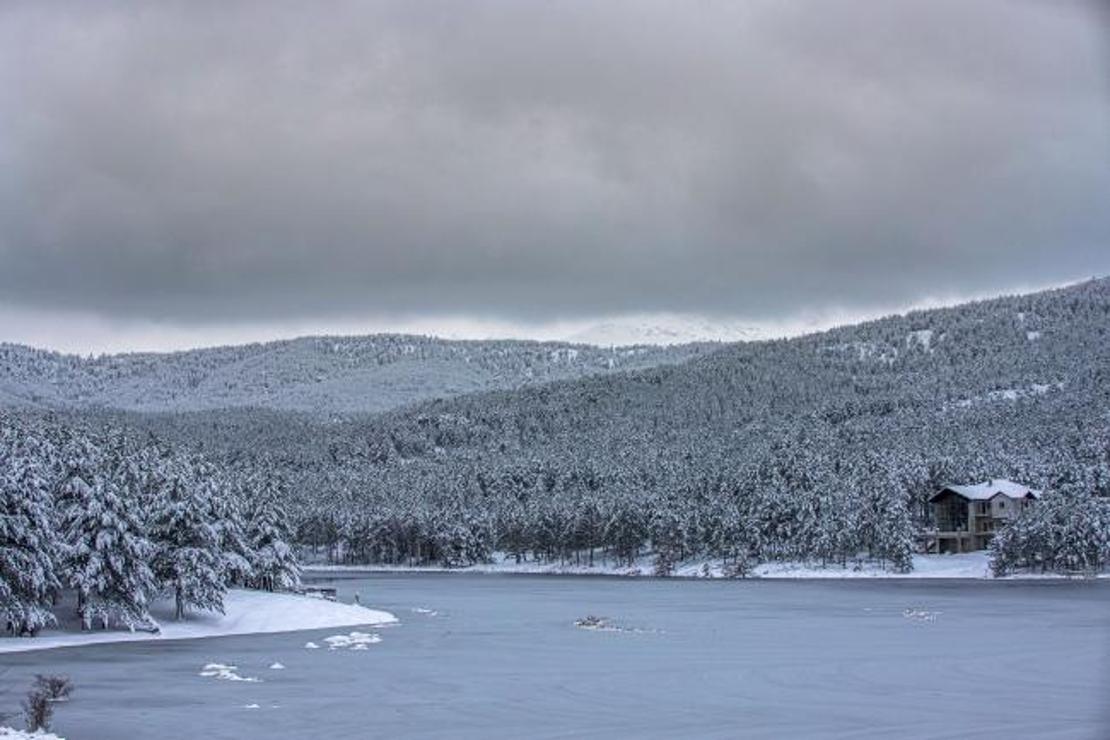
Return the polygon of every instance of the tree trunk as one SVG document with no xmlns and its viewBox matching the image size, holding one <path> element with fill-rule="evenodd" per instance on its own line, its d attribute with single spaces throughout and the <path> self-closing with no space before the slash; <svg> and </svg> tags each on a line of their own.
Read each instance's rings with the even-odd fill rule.
<svg viewBox="0 0 1110 740">
<path fill-rule="evenodd" d="M 86 631 L 91 630 L 91 624 L 88 613 L 87 604 L 88 599 L 86 593 L 82 590 L 78 590 L 77 611 L 80 618 L 82 631 Z"/>
<path fill-rule="evenodd" d="M 175 619 L 179 621 L 184 617 L 184 611 L 183 594 L 181 588 L 178 586 L 175 590 Z"/>
</svg>

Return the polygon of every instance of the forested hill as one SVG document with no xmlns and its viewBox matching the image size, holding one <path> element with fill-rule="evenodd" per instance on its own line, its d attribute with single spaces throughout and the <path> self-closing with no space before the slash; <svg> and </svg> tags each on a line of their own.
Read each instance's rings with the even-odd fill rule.
<svg viewBox="0 0 1110 740">
<path fill-rule="evenodd" d="M 298 417 L 291 433 L 279 420 L 295 418 L 264 411 L 143 417 L 148 423 L 174 437 L 221 448 L 248 438 L 250 448 L 312 466 L 320 459 L 378 466 L 429 459 L 441 466 L 452 459 L 479 456 L 513 462 L 557 458 L 567 465 L 594 464 L 610 468 L 643 458 L 674 462 L 717 452 L 744 461 L 782 435 L 821 436 L 842 441 L 898 428 L 898 435 L 882 437 L 882 448 L 900 447 L 911 437 L 922 456 L 963 443 L 970 449 L 952 453 L 957 464 L 968 465 L 997 447 L 1019 450 L 1044 442 L 1062 423 L 1071 435 L 1102 429 L 1110 407 L 1110 280 L 1098 280 L 1059 290 L 912 313 L 789 340 L 728 345 L 685 363 L 433 401 L 384 414 L 329 423 L 307 436 L 299 425 L 315 426 L 310 418 Z"/>
<path fill-rule="evenodd" d="M 676 364 L 434 400 L 382 413 L 321 419 L 318 415 L 268 409 L 240 409 L 178 413 L 72 412 L 54 415 L 53 423 L 131 428 L 180 449 L 198 449 L 213 463 L 246 474 L 256 470 L 283 480 L 300 541 L 327 546 L 332 554 L 353 561 L 466 563 L 484 559 L 494 549 L 540 558 L 568 558 L 599 549 L 627 562 L 649 547 L 659 555 L 661 573 L 677 558 L 706 555 L 737 564 L 780 558 L 843 562 L 862 553 L 907 568 L 915 530 L 930 523 L 926 499 L 943 483 L 1008 477 L 1064 496 L 1037 508 L 1046 518 L 1011 560 L 1068 567 L 1110 560 L 1110 289 L 1110 280 L 1096 280 L 1063 289 L 908 314 L 788 340 L 727 345 Z M 1082 553 L 1052 553 L 1057 545 L 1082 548 Z"/>
<path fill-rule="evenodd" d="M 1093 422 L 1107 420 L 1110 385 L 1110 280 L 1098 280 L 1059 290 L 912 313 L 789 340 L 735 344 L 684 364 L 534 387 L 511 393 L 480 394 L 435 402 L 367 422 L 360 436 L 368 435 L 390 455 L 408 459 L 455 448 L 532 454 L 555 445 L 577 448 L 585 457 L 679 448 L 731 447 L 758 428 L 757 438 L 800 419 L 809 428 L 868 430 L 895 420 L 916 432 L 966 429 L 985 417 L 1012 416 L 1012 422 L 993 430 L 994 438 L 1037 438 L 1057 422 L 1056 411 L 1071 406 Z"/>
<path fill-rule="evenodd" d="M 512 389 L 543 382 L 677 362 L 709 352 L 717 346 L 707 343 L 668 347 L 647 346 L 608 348 L 551 342 L 513 341 L 454 341 L 407 335 L 375 335 L 358 337 L 309 337 L 284 341 L 166 353 L 135 353 L 83 358 L 11 344 L 0 344 L 0 405 L 53 409 L 100 408 L 139 411 L 183 411 L 251 407 L 326 413 L 376 412 L 431 398 L 498 389 Z"/>
</svg>

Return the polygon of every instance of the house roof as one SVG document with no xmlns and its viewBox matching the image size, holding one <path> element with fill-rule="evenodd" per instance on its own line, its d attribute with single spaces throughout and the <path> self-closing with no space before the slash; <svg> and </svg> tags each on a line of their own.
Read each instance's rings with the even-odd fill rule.
<svg viewBox="0 0 1110 740">
<path fill-rule="evenodd" d="M 973 485 L 948 485 L 929 499 L 934 501 L 946 492 L 951 491 L 971 501 L 988 501 L 998 495 L 1003 495 L 1011 499 L 1020 499 L 1029 496 L 1036 498 L 1041 497 L 1041 492 L 1019 483 L 1003 479 L 994 479 L 982 483 Z"/>
</svg>

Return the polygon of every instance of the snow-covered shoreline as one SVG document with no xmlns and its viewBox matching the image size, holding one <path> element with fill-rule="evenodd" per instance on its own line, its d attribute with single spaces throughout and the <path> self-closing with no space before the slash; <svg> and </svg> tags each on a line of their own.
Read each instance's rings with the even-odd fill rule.
<svg viewBox="0 0 1110 740">
<path fill-rule="evenodd" d="M 65 740 L 59 736 L 52 733 L 41 731 L 32 732 L 6 727 L 0 727 L 0 740 Z"/>
<path fill-rule="evenodd" d="M 0 654 L 65 647 L 128 641 L 156 641 L 190 639 L 234 635 L 285 632 L 315 629 L 389 624 L 398 621 L 392 613 L 361 606 L 296 595 L 247 590 L 230 590 L 225 599 L 225 614 L 197 613 L 180 622 L 172 620 L 172 604 L 159 602 L 151 611 L 162 627 L 159 634 L 114 630 L 85 632 L 59 629 L 47 629 L 34 638 L 17 637 L 0 637 Z"/>
<path fill-rule="evenodd" d="M 877 564 L 850 565 L 846 567 L 795 562 L 774 562 L 762 563 L 752 569 L 748 578 L 793 580 L 800 579 L 946 579 L 981 580 L 1019 580 L 1068 579 L 1062 574 L 1016 574 L 1000 578 L 992 577 L 987 551 L 939 555 L 914 555 L 914 570 L 908 573 L 898 573 L 880 568 Z M 631 566 L 598 561 L 594 566 L 565 563 L 517 562 L 512 558 L 498 553 L 492 562 L 461 567 L 386 565 L 351 565 L 317 564 L 304 566 L 306 571 L 323 575 L 329 573 L 455 573 L 586 576 L 629 577 L 652 576 L 654 572 L 652 556 L 642 556 Z M 669 578 L 724 578 L 723 563 L 718 560 L 695 559 L 678 564 Z M 1104 573 L 1099 576 L 1106 579 L 1110 574 Z"/>
</svg>

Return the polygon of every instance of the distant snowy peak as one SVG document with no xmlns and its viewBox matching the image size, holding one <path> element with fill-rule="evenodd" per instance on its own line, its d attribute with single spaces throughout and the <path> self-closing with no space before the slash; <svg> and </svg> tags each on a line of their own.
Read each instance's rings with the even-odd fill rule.
<svg viewBox="0 0 1110 740">
<path fill-rule="evenodd" d="M 590 326 L 564 337 L 564 341 L 597 346 L 660 345 L 665 346 L 698 342 L 717 341 L 726 342 L 751 341 L 765 338 L 764 333 L 754 326 L 723 320 L 717 320 L 695 315 L 661 314 L 618 318 Z"/>
</svg>

